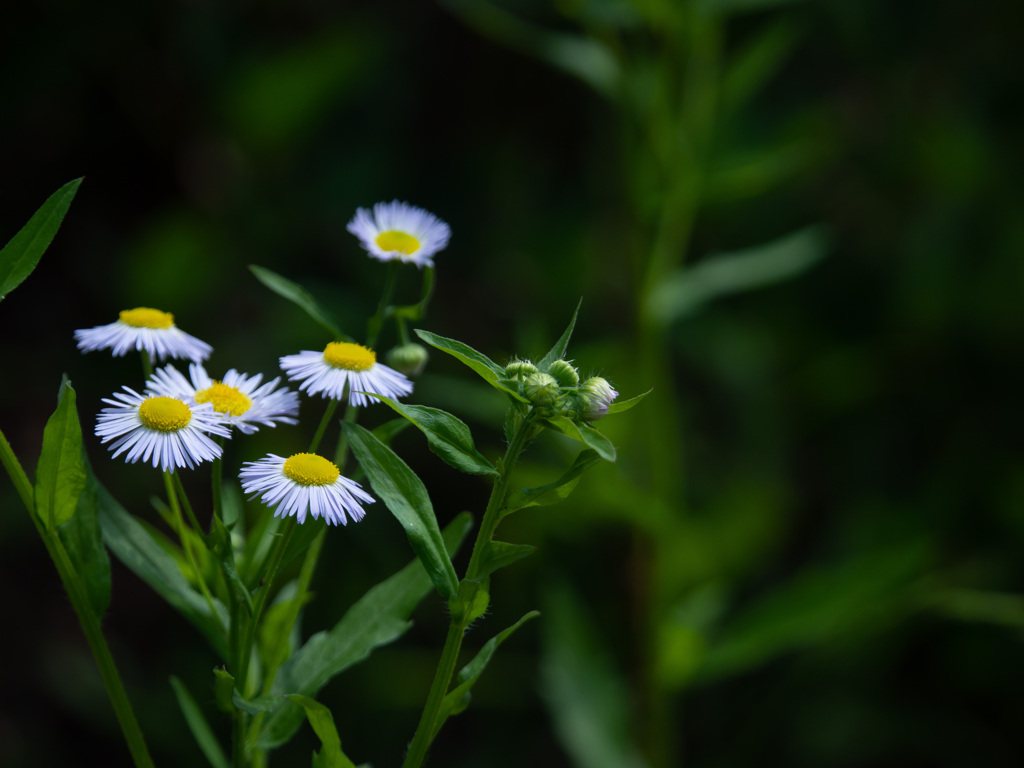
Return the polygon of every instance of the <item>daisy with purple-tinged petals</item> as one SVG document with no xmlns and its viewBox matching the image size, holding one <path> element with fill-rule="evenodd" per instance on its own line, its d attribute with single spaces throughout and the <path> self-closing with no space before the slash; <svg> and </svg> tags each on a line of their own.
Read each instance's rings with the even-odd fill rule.
<svg viewBox="0 0 1024 768">
<path fill-rule="evenodd" d="M 343 476 L 335 464 L 317 454 L 301 453 L 287 459 L 271 454 L 254 462 L 245 462 L 240 473 L 243 491 L 248 494 L 261 495 L 261 501 L 269 507 L 273 507 L 275 518 L 295 517 L 299 524 L 304 523 L 308 513 L 315 519 L 323 518 L 328 525 L 346 525 L 349 518 L 356 523 L 366 515 L 361 505 L 375 502 L 373 498 L 363 490 L 358 483 Z"/>
<path fill-rule="evenodd" d="M 189 378 L 170 365 L 157 370 L 147 383 L 146 393 L 182 398 L 199 404 L 208 403 L 222 416 L 227 424 L 235 427 L 244 434 L 252 434 L 258 430 L 258 424 L 273 427 L 278 422 L 295 425 L 299 406 L 299 395 L 287 388 L 275 389 L 280 381 L 279 376 L 261 386 L 262 374 L 251 376 L 230 369 L 221 380 L 213 380 L 202 365 L 193 362 L 189 367 Z"/>
<path fill-rule="evenodd" d="M 451 233 L 449 225 L 428 211 L 394 199 L 391 203 L 380 202 L 374 205 L 372 212 L 364 208 L 358 208 L 354 217 L 347 226 L 347 230 L 358 238 L 370 256 L 381 261 L 398 260 L 414 264 L 418 267 L 433 266 L 432 256 L 447 246 Z"/>
<path fill-rule="evenodd" d="M 103 444 L 113 441 L 108 447 L 114 458 L 127 451 L 126 461 L 134 463 L 140 459 L 172 474 L 178 467 L 191 469 L 205 461 L 213 461 L 221 456 L 222 450 L 208 435 L 229 437 L 230 433 L 221 415 L 216 413 L 210 404 L 194 405 L 173 397 L 141 395 L 127 387 L 123 387 L 126 393 L 115 392 L 112 399 L 103 399 L 111 408 L 103 408 L 98 417 L 95 432 Z"/>
<path fill-rule="evenodd" d="M 299 389 L 311 395 L 321 393 L 322 397 L 338 400 L 342 399 L 347 385 L 350 405 L 363 406 L 378 400 L 372 395 L 379 395 L 393 399 L 411 394 L 414 385 L 407 377 L 391 368 L 376 361 L 375 351 L 361 345 L 347 342 L 330 342 L 323 352 L 305 351 L 280 358 L 280 364 L 290 380 L 301 381 Z"/>
<path fill-rule="evenodd" d="M 208 358 L 212 351 L 210 345 L 182 331 L 175 326 L 173 314 L 152 308 L 140 307 L 119 312 L 119 320 L 111 324 L 87 329 L 75 330 L 74 335 L 78 348 L 84 352 L 111 348 L 113 356 L 123 356 L 131 350 L 146 351 L 153 359 L 180 358 L 200 362 Z"/>
</svg>

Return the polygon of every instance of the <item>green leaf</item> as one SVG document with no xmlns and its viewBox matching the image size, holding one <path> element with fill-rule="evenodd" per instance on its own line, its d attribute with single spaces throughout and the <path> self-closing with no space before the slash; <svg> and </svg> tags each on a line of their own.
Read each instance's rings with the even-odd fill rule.
<svg viewBox="0 0 1024 768">
<path fill-rule="evenodd" d="M 34 493 L 36 514 L 45 527 L 51 531 L 67 522 L 75 512 L 79 498 L 86 486 L 86 471 L 83 459 L 82 436 L 75 405 L 75 391 L 64 379 L 60 388 L 58 407 L 48 421 L 44 430 L 42 451 L 37 467 Z"/>
<path fill-rule="evenodd" d="M 453 467 L 467 473 L 499 475 L 493 466 L 475 447 L 469 427 L 456 417 L 442 410 L 423 406 L 402 404 L 386 397 L 378 395 L 378 399 L 385 403 L 423 432 L 432 451 Z"/>
<path fill-rule="evenodd" d="M 212 613 L 204 597 L 192 588 L 173 558 L 149 533 L 143 525 L 126 512 L 102 485 L 97 482 L 100 524 L 105 544 L 116 557 L 202 632 L 222 658 L 227 658 L 227 612 L 223 605 L 214 598 L 215 615 Z"/>
<path fill-rule="evenodd" d="M 808 227 L 775 241 L 754 248 L 711 256 L 692 266 L 677 271 L 657 286 L 648 297 L 646 309 L 650 316 L 661 323 L 667 324 L 693 313 L 709 302 L 721 296 L 761 287 L 793 277 L 807 270 L 825 255 L 829 243 L 821 227 Z"/>
<path fill-rule="evenodd" d="M 343 334 L 333 316 L 319 305 L 309 292 L 297 284 L 268 269 L 255 265 L 249 265 L 249 269 L 261 283 L 280 296 L 292 302 L 302 309 L 310 318 L 323 327 L 336 339 L 351 339 Z"/>
<path fill-rule="evenodd" d="M 218 667 L 213 670 L 214 674 L 214 687 L 215 701 L 219 709 L 224 713 L 231 714 L 234 710 L 233 698 L 234 686 L 234 677 L 222 667 Z"/>
<path fill-rule="evenodd" d="M 582 442 L 595 451 L 602 459 L 613 462 L 616 460 L 616 450 L 610 440 L 591 426 L 584 424 L 578 424 L 563 416 L 551 416 L 546 419 L 547 423 L 567 436 Z"/>
<path fill-rule="evenodd" d="M 232 691 L 232 703 L 235 708 L 251 715 L 256 715 L 270 713 L 279 705 L 279 701 L 278 697 L 272 696 L 259 696 L 252 699 L 245 699 L 236 689 Z"/>
<path fill-rule="evenodd" d="M 519 401 L 528 403 L 529 401 L 518 393 L 498 382 L 505 374 L 504 368 L 498 365 L 484 355 L 461 342 L 418 329 L 414 332 L 426 343 L 453 356 L 472 369 L 493 387 Z"/>
<path fill-rule="evenodd" d="M 519 509 L 531 506 L 555 504 L 565 499 L 574 489 L 583 473 L 601 461 L 602 457 L 594 450 L 589 449 L 580 452 L 568 470 L 554 482 L 539 487 L 517 490 L 510 495 L 505 507 L 501 513 L 503 517 Z"/>
<path fill-rule="evenodd" d="M 613 401 L 608 407 L 608 414 L 619 413 L 626 411 L 634 407 L 641 401 L 647 397 L 653 390 L 654 388 L 627 400 L 617 401 Z"/>
<path fill-rule="evenodd" d="M 538 611 L 531 611 L 525 615 L 516 623 L 489 640 L 469 663 L 460 671 L 458 676 L 459 684 L 444 697 L 434 731 L 434 737 L 448 718 L 465 710 L 469 702 L 469 693 L 491 660 L 498 647 L 522 625 L 540 615 Z"/>
<path fill-rule="evenodd" d="M 448 600 L 457 593 L 458 579 L 444 546 L 436 518 L 426 489 L 422 482 L 393 451 L 378 440 L 367 430 L 355 424 L 343 423 L 343 429 L 352 450 L 364 470 L 373 489 L 405 530 L 413 549 L 424 565 L 440 594 Z"/>
<path fill-rule="evenodd" d="M 111 589 L 111 576 L 109 556 L 103 544 L 98 512 L 98 484 L 90 469 L 88 462 L 82 455 L 87 476 L 86 485 L 79 497 L 75 512 L 70 519 L 58 528 L 58 533 L 79 578 L 84 583 L 89 600 L 96 616 L 101 617 L 109 605 Z"/>
<path fill-rule="evenodd" d="M 412 625 L 407 619 L 412 611 L 430 591 L 432 583 L 418 558 L 395 574 L 372 588 L 352 606 L 331 630 L 316 633 L 280 667 L 271 691 L 277 695 L 292 693 L 313 696 L 332 678 L 368 657 L 373 650 L 398 638 Z M 303 710 L 283 698 L 276 710 L 265 720 L 256 741 L 256 746 L 265 749 L 273 748 L 286 742 L 301 724 Z M 451 554 L 456 552 L 472 525 L 472 518 L 465 513 L 455 518 L 445 529 L 443 534 L 445 545 Z"/>
<path fill-rule="evenodd" d="M 314 753 L 312 764 L 314 768 L 356 768 L 355 764 L 342 752 L 340 739 L 330 710 L 325 706 L 308 697 L 296 694 L 291 694 L 286 697 L 299 705 L 305 710 L 308 721 L 322 744 L 322 748 L 319 753 Z"/>
<path fill-rule="evenodd" d="M 373 429 L 373 435 L 379 440 L 386 445 L 390 445 L 394 437 L 411 426 L 411 422 L 405 418 L 397 418 L 388 421 L 380 425 Z"/>
<path fill-rule="evenodd" d="M 552 348 L 537 364 L 538 369 L 545 373 L 553 362 L 564 357 L 566 351 L 573 331 L 582 302 L 581 298 L 566 329 L 562 335 Z"/>
<path fill-rule="evenodd" d="M 536 552 L 536 547 L 528 545 L 519 545 L 493 540 L 486 545 L 479 569 L 479 578 L 485 578 L 497 570 L 508 566 Z"/>
<path fill-rule="evenodd" d="M 210 764 L 214 768 L 229 768 L 230 764 L 224 754 L 204 715 L 185 686 L 179 678 L 171 675 L 170 682 L 176 696 L 179 706 L 198 745 Z"/>
<path fill-rule="evenodd" d="M 0 301 L 30 275 L 55 236 L 82 180 L 78 178 L 66 184 L 51 195 L 22 228 L 0 251 Z"/>
<path fill-rule="evenodd" d="M 485 613 L 489 605 L 490 599 L 490 591 L 489 579 L 485 576 L 481 575 L 472 580 L 464 580 L 460 582 L 457 595 L 448 602 L 452 622 L 463 626 L 467 626 Z"/>
</svg>

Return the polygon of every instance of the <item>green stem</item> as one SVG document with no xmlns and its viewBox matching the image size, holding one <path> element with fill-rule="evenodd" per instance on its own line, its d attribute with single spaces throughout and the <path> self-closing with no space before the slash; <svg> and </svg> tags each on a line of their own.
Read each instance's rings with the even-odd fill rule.
<svg viewBox="0 0 1024 768">
<path fill-rule="evenodd" d="M 35 513 L 33 488 L 24 470 L 14 454 L 4 434 L 0 430 L 0 458 L 42 539 L 67 593 L 98 667 L 105 687 L 136 768 L 153 768 L 154 764 L 146 746 L 144 738 L 100 626 L 99 618 L 95 615 L 84 586 L 56 530 L 47 530 Z"/>
<path fill-rule="evenodd" d="M 149 354 L 147 350 L 140 350 L 141 361 L 144 374 L 144 378 L 148 379 L 153 373 L 153 365 Z"/>
<path fill-rule="evenodd" d="M 186 557 L 196 576 L 198 584 L 210 610 L 211 616 L 217 617 L 219 615 L 215 608 L 212 596 L 209 590 L 202 572 L 198 565 L 191 545 L 189 541 L 189 531 L 182 516 L 181 509 L 178 499 L 178 492 L 187 510 L 193 525 L 198 533 L 200 529 L 185 495 L 180 479 L 176 474 L 165 470 L 163 474 L 168 501 L 171 507 L 180 541 Z"/>
<path fill-rule="evenodd" d="M 438 718 L 444 697 L 449 689 L 463 638 L 469 619 L 461 617 L 451 623 L 439 663 L 418 725 L 402 768 L 419 768 L 425 759 L 431 743 L 436 735 Z M 532 419 L 528 414 L 515 432 L 504 457 L 501 473 L 495 482 L 485 511 L 464 580 L 471 581 L 477 577 L 483 553 L 492 539 L 501 518 L 501 512 L 514 466 L 533 433 Z"/>
<path fill-rule="evenodd" d="M 373 349 L 377 342 L 394 292 L 397 281 L 398 271 L 401 266 L 401 261 L 393 260 L 388 263 L 388 269 L 383 290 L 375 315 L 368 321 L 367 330 L 367 347 Z"/>
<path fill-rule="evenodd" d="M 327 427 L 338 405 L 338 400 L 331 399 L 325 411 L 324 415 L 312 440 L 309 449 L 308 453 L 315 453 L 323 437 Z"/>
</svg>

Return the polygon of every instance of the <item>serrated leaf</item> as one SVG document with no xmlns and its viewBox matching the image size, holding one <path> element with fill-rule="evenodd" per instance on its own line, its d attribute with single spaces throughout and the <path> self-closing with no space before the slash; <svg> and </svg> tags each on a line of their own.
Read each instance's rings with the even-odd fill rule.
<svg viewBox="0 0 1024 768">
<path fill-rule="evenodd" d="M 492 464 L 476 450 L 469 427 L 456 417 L 442 410 L 430 407 L 404 404 L 378 394 L 377 399 L 386 404 L 422 431 L 427 438 L 428 444 L 432 451 L 450 465 L 461 471 L 473 474 L 481 474 L 498 475 Z"/>
<path fill-rule="evenodd" d="M 224 754 L 218 741 L 201 710 L 181 680 L 174 676 L 170 676 L 170 682 L 183 715 L 198 745 L 210 764 L 214 768 L 229 768 L 230 764 Z"/>
<path fill-rule="evenodd" d="M 519 509 L 531 506 L 555 504 L 566 498 L 574 489 L 583 473 L 604 459 L 595 450 L 589 449 L 580 452 L 570 467 L 563 475 L 553 482 L 539 487 L 517 490 L 511 494 L 502 513 L 503 517 Z"/>
<path fill-rule="evenodd" d="M 250 270 L 258 280 L 275 293 L 293 303 L 303 310 L 310 318 L 323 327 L 336 339 L 349 339 L 340 329 L 332 315 L 318 304 L 311 294 L 299 285 L 268 269 L 255 265 L 249 265 Z"/>
<path fill-rule="evenodd" d="M 539 611 L 530 611 L 514 624 L 489 640 L 469 663 L 458 674 L 459 684 L 444 697 L 434 728 L 434 737 L 449 717 L 462 712 L 468 705 L 469 693 L 491 660 L 498 647 L 522 625 L 540 615 Z"/>
<path fill-rule="evenodd" d="M 761 287 L 793 277 L 805 271 L 824 256 L 827 248 L 827 239 L 821 227 L 808 227 L 775 241 L 752 248 L 708 257 L 691 267 L 683 268 L 670 275 L 653 290 L 647 300 L 646 309 L 651 317 L 664 325 L 691 314 L 707 303 L 721 296 Z"/>
<path fill-rule="evenodd" d="M 458 579 L 444 546 L 430 499 L 422 482 L 405 463 L 390 448 L 379 441 L 367 430 L 355 424 L 343 423 L 343 429 L 352 450 L 366 474 L 371 486 L 406 532 L 413 549 L 424 564 L 440 594 L 448 600 L 457 593 Z"/>
<path fill-rule="evenodd" d="M 332 629 L 316 633 L 281 666 L 272 687 L 272 693 L 280 695 L 291 693 L 314 696 L 330 679 L 363 660 L 377 647 L 391 642 L 403 634 L 411 625 L 408 618 L 412 611 L 430 591 L 432 582 L 418 558 L 395 574 L 372 588 L 352 606 Z M 263 723 L 255 745 L 260 748 L 269 749 L 284 744 L 301 724 L 303 713 L 300 707 L 282 699 L 280 705 Z M 447 550 L 452 554 L 456 552 L 472 525 L 472 518 L 464 512 L 451 522 L 442 533 Z"/>
<path fill-rule="evenodd" d="M 150 534 L 142 524 L 137 521 L 97 482 L 100 524 L 105 544 L 116 557 L 201 631 L 222 658 L 227 658 L 227 611 L 215 597 L 213 602 L 216 613 L 212 613 L 206 601 L 188 582 L 174 560 Z"/>
<path fill-rule="evenodd" d="M 0 251 L 0 301 L 27 278 L 35 269 L 41 257 L 53 240 L 82 180 L 78 178 L 64 185 L 50 196 L 23 227 Z"/>
<path fill-rule="evenodd" d="M 553 362 L 564 357 L 566 351 L 574 329 L 578 314 L 582 304 L 582 297 L 577 306 L 565 331 L 548 353 L 537 363 L 537 368 L 545 373 Z"/>
<path fill-rule="evenodd" d="M 503 385 L 498 381 L 505 376 L 504 368 L 498 365 L 481 353 L 461 342 L 418 329 L 414 332 L 426 343 L 455 357 L 473 370 L 491 386 L 519 401 L 529 403 L 526 399 L 517 392 Z"/>
<path fill-rule="evenodd" d="M 322 747 L 319 753 L 314 753 L 312 764 L 314 768 L 356 768 L 355 764 L 342 752 L 340 739 L 330 710 L 325 706 L 308 697 L 296 694 L 291 694 L 286 697 L 302 707 L 312 728 L 321 742 Z"/>
<path fill-rule="evenodd" d="M 613 401 L 608 407 L 608 414 L 619 413 L 626 411 L 634 407 L 649 395 L 650 395 L 654 388 L 627 400 L 617 401 Z"/>
<path fill-rule="evenodd" d="M 514 544 L 493 540 L 486 545 L 479 568 L 479 578 L 485 578 L 497 570 L 508 566 L 536 552 L 536 546 Z"/>
</svg>

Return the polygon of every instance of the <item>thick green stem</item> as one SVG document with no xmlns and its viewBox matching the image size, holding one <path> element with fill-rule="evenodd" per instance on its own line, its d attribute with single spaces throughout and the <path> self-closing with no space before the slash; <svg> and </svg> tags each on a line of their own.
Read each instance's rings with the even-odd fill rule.
<svg viewBox="0 0 1024 768">
<path fill-rule="evenodd" d="M 56 530 L 47 530 L 35 513 L 33 488 L 24 470 L 14 454 L 4 435 L 0 430 L 0 457 L 54 564 L 84 633 L 101 675 L 105 687 L 136 768 L 153 768 L 154 764 L 146 746 L 144 738 L 111 654 L 102 632 L 99 619 L 95 614 L 84 586 Z"/>
</svg>

